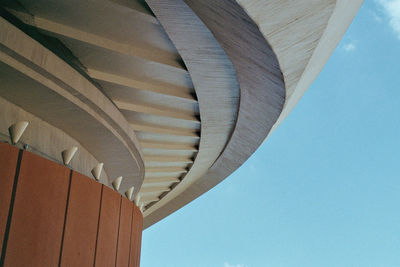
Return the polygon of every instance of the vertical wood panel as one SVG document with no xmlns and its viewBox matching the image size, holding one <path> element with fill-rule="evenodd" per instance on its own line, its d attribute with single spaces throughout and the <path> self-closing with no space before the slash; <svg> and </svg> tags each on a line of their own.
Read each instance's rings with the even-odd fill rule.
<svg viewBox="0 0 400 267">
<path fill-rule="evenodd" d="M 129 267 L 136 267 L 137 255 L 137 242 L 138 238 L 137 231 L 137 214 L 136 207 L 137 206 L 133 205 L 133 211 L 131 235 L 130 260 Z"/>
<path fill-rule="evenodd" d="M 64 221 L 65 212 L 69 182 L 69 169 L 56 163 L 50 161 L 28 152 L 24 152 L 22 158 L 18 180 L 18 184 L 16 192 L 14 208 L 4 266 L 8 267 L 23 266 L 57 266 L 58 264 Z"/>
<path fill-rule="evenodd" d="M 137 224 L 136 232 L 137 236 L 136 251 L 136 267 L 139 267 L 140 265 L 141 248 L 141 244 L 143 227 L 143 216 L 139 208 L 135 206 L 135 209 L 137 213 L 135 224 Z"/>
<path fill-rule="evenodd" d="M 115 266 L 116 258 L 116 250 L 118 234 L 119 214 L 121 195 L 115 192 L 109 188 L 103 185 L 103 191 L 102 195 L 101 208 L 97 241 L 96 255 L 95 260 L 95 266 L 98 267 L 102 266 L 107 267 Z"/>
<path fill-rule="evenodd" d="M 61 261 L 61 266 L 93 266 L 94 262 L 99 213 L 100 209 L 101 184 L 77 172 L 72 172 L 71 182 L 64 236 Z"/>
<path fill-rule="evenodd" d="M 132 202 L 127 199 L 128 198 L 122 197 L 121 207 L 119 233 L 117 250 L 117 262 L 116 267 L 124 267 L 129 266 L 129 257 L 130 249 L 131 231 L 132 227 L 131 227 L 133 207 Z"/>
<path fill-rule="evenodd" d="M 0 252 L 1 254 L 5 234 L 8 216 L 11 199 L 12 192 L 14 181 L 18 157 L 18 152 L 19 150 L 15 147 L 5 143 L 0 142 Z"/>
<path fill-rule="evenodd" d="M 130 254 L 130 258 L 129 267 L 138 267 L 140 264 L 140 259 L 141 241 L 141 237 L 143 226 L 143 218 L 141 213 L 138 207 L 134 205 L 133 206 L 133 217 L 132 224 L 131 237 Z"/>
<path fill-rule="evenodd" d="M 2 184 L 0 188 L 0 232 L 2 240 L 8 217 L 11 196 L 15 194 L 13 212 L 4 262 L 4 267 L 25 266 L 58 266 L 59 262 L 61 266 L 92 266 L 94 262 L 96 266 L 139 266 L 140 258 L 141 235 L 143 224 L 142 214 L 136 206 L 116 192 L 79 173 L 73 172 L 70 180 L 70 169 L 41 157 L 25 151 L 22 155 L 21 163 L 17 164 L 19 149 L 0 142 L 0 176 Z M 12 193 L 17 165 L 20 165 L 16 192 Z"/>
<path fill-rule="evenodd" d="M 15 198 L 14 208 L 4 266 L 57 266 L 59 258 L 67 197 L 70 169 L 25 151 L 22 158 Z"/>
</svg>

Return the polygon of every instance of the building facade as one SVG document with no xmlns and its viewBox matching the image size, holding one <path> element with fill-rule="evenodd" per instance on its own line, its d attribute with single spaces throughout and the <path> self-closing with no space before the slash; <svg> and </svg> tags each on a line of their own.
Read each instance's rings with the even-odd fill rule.
<svg viewBox="0 0 400 267">
<path fill-rule="evenodd" d="M 161 220 L 215 186 L 243 164 L 290 112 L 321 70 L 362 4 L 362 0 L 300 0 L 216 0 L 67 0 L 7 0 L 1 3 L 0 38 L 0 266 L 140 266 L 141 231 Z"/>
</svg>

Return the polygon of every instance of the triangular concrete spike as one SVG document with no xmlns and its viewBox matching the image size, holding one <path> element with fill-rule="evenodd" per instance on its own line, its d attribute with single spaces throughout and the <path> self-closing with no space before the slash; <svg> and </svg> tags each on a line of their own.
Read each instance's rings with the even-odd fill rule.
<svg viewBox="0 0 400 267">
<path fill-rule="evenodd" d="M 103 163 L 99 163 L 98 165 L 93 168 L 91 172 L 95 179 L 98 180 L 100 179 L 101 174 L 103 167 L 104 164 Z"/>
<path fill-rule="evenodd" d="M 137 206 L 141 205 L 140 204 L 140 201 L 141 195 L 139 192 L 135 197 L 134 202 L 136 205 Z"/>
<path fill-rule="evenodd" d="M 142 203 L 139 208 L 142 213 L 144 212 L 144 203 Z"/>
<path fill-rule="evenodd" d="M 134 189 L 133 185 L 132 187 L 128 189 L 125 193 L 126 196 L 131 202 L 132 200 Z"/>
<path fill-rule="evenodd" d="M 116 191 L 119 191 L 120 187 L 123 177 L 121 176 L 119 176 L 119 177 L 115 179 L 112 183 L 113 186 Z"/>
<path fill-rule="evenodd" d="M 12 143 L 14 144 L 18 143 L 19 140 L 23 134 L 29 124 L 29 122 L 25 121 L 22 121 L 15 123 L 9 127 L 9 131 Z"/>
<path fill-rule="evenodd" d="M 73 147 L 72 147 L 63 151 L 62 152 L 62 158 L 65 165 L 68 165 L 77 151 L 78 149 L 79 148 L 75 146 Z"/>
</svg>

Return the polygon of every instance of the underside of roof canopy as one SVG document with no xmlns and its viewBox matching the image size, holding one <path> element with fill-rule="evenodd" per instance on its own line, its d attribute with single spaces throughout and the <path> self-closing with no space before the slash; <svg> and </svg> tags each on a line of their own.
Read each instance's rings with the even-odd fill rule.
<svg viewBox="0 0 400 267">
<path fill-rule="evenodd" d="M 216 0 L 101 0 L 91 1 L 69 0 L 21 0 L 17 1 L 3 1 L 1 8 L 0 29 L 0 101 L 5 111 L 37 122 L 37 127 L 53 133 L 52 144 L 33 134 L 27 142 L 38 151 L 58 160 L 54 147 L 63 147 L 65 142 L 76 143 L 82 149 L 81 162 L 73 162 L 71 167 L 85 174 L 89 170 L 83 162 L 104 163 L 105 177 L 101 182 L 109 186 L 117 177 L 124 176 L 120 192 L 124 192 L 133 186 L 135 202 L 143 211 L 145 228 L 152 225 L 212 188 L 242 165 L 292 109 L 318 74 L 337 45 L 363 0 L 292 1 L 288 0 Z M 7 135 L 7 124 L 11 119 L 5 115 L 0 125 L 0 134 Z"/>
</svg>

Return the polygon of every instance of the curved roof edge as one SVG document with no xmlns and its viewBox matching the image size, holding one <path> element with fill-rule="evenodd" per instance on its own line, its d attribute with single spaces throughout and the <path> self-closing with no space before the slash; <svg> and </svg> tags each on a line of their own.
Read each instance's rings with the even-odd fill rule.
<svg viewBox="0 0 400 267">
<path fill-rule="evenodd" d="M 193 163 L 182 180 L 158 201 L 146 206 L 145 216 L 154 212 L 176 197 L 181 194 L 197 180 L 206 173 L 221 153 L 229 139 L 234 128 L 238 111 L 238 106 L 240 90 L 234 67 L 220 44 L 206 26 L 183 1 L 160 1 L 146 0 L 172 41 L 186 65 L 193 82 L 199 105 L 201 124 L 201 135 L 198 152 Z M 140 196 L 136 199 L 140 200 Z"/>
<path fill-rule="evenodd" d="M 111 101 L 103 95 L 101 91 L 77 71 L 47 48 L 5 19 L 0 17 L 0 26 L 2 30 L 0 34 L 0 62 L 2 66 L 2 74 L 10 78 L 3 85 L 0 91 L 0 95 L 9 102 L 13 103 L 64 132 L 77 141 L 100 162 L 104 162 L 110 184 L 117 177 L 122 175 L 127 177 L 121 187 L 121 192 L 133 186 L 138 192 L 143 181 L 145 169 L 141 149 L 135 134 L 124 117 Z M 122 156 L 119 160 L 115 160 L 115 153 Z"/>
<path fill-rule="evenodd" d="M 325 29 L 314 50 L 311 57 L 302 73 L 300 78 L 293 88 L 290 96 L 286 98 L 284 108 L 278 120 L 273 127 L 270 133 L 272 133 L 283 121 L 289 114 L 316 78 L 332 54 L 342 38 L 362 4 L 365 0 L 357 0 L 351 1 L 341 0 L 337 0 L 335 7 Z"/>
<path fill-rule="evenodd" d="M 196 198 L 216 185 L 244 163 L 247 159 L 276 127 L 284 120 L 320 72 L 344 34 L 361 5 L 363 1 L 359 0 L 349 2 L 344 0 L 318 2 L 314 1 L 297 2 L 274 0 L 266 2 L 259 0 L 241 0 L 237 1 L 240 5 L 232 1 L 201 1 L 185 0 L 186 4 L 194 11 L 214 35 L 234 65 L 240 86 L 241 94 L 238 117 L 234 131 L 230 140 L 221 155 L 203 177 L 199 178 L 182 193 L 154 212 L 145 214 L 144 226 L 148 227 Z M 264 93 L 262 83 L 254 83 L 246 84 L 253 76 L 253 82 L 263 76 L 279 77 L 272 71 L 260 68 L 256 71 L 258 64 L 281 68 L 283 94 L 269 91 L 261 102 L 254 94 L 258 88 L 260 94 Z M 246 62 L 246 55 L 251 54 L 251 48 L 257 47 L 252 38 L 260 32 L 261 39 L 266 40 L 264 47 L 258 47 L 262 51 L 277 58 L 277 62 L 266 63 L 267 59 Z M 244 50 L 240 40 L 245 40 L 253 46 Z M 245 25 L 252 25 L 250 36 L 243 36 L 247 29 Z M 272 87 L 279 88 L 279 78 L 271 82 Z M 279 96 L 283 99 L 279 108 Z M 242 11 L 244 16 L 236 16 Z M 257 111 L 257 104 L 262 108 Z"/>
<path fill-rule="evenodd" d="M 206 173 L 190 184 L 186 190 L 154 211 L 148 209 L 144 213 L 144 226 L 148 227 L 190 202 L 216 185 L 240 166 L 258 147 L 266 137 L 282 110 L 285 98 L 285 88 L 281 71 L 278 61 L 271 48 L 256 25 L 236 2 L 226 0 L 216 2 L 202 1 L 185 1 L 212 33 L 222 47 L 235 68 L 240 87 L 240 94 L 239 109 L 235 127 L 230 138 L 223 151 Z M 173 16 L 173 10 L 167 10 L 169 16 Z M 175 1 L 175 4 L 179 3 L 184 6 L 184 1 Z M 153 1 L 159 3 L 163 1 Z"/>
</svg>

